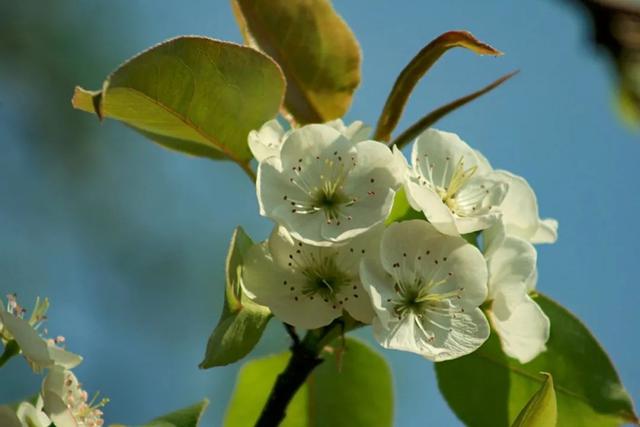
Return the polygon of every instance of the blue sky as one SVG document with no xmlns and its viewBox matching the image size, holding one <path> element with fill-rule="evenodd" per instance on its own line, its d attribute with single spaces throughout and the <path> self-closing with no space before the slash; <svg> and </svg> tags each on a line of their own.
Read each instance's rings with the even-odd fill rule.
<svg viewBox="0 0 640 427">
<path fill-rule="evenodd" d="M 266 237 L 271 224 L 258 216 L 252 185 L 234 165 L 184 157 L 155 146 L 117 123 L 97 124 L 90 116 L 77 112 L 77 122 L 98 129 L 87 142 L 94 164 L 82 180 L 71 182 L 64 162 L 43 160 L 36 150 L 24 148 L 31 136 L 16 129 L 23 96 L 8 68 L 0 68 L 3 107 L 0 111 L 0 208 L 0 270 L 8 278 L 0 283 L 2 293 L 17 290 L 25 304 L 39 294 L 52 299 L 50 331 L 66 336 L 70 347 L 86 356 L 78 372 L 89 390 L 99 389 L 113 399 L 106 411 L 110 422 L 137 423 L 207 396 L 211 399 L 207 425 L 219 424 L 238 366 L 202 371 L 197 369 L 209 333 L 220 311 L 225 249 L 233 227 L 241 224 L 256 239 Z M 539 247 L 539 289 L 571 309 L 591 328 L 610 355 L 632 397 L 640 397 L 640 367 L 637 363 L 640 289 L 637 278 L 640 199 L 637 164 L 640 153 L 639 135 L 624 127 L 613 112 L 613 70 L 590 44 L 583 14 L 562 2 L 431 2 L 415 1 L 395 2 L 336 1 L 336 6 L 358 36 L 363 52 L 363 80 L 346 119 L 374 123 L 396 75 L 420 48 L 445 30 L 465 29 L 506 53 L 502 58 L 485 58 L 460 50 L 450 52 L 416 88 L 399 126 L 400 130 L 434 107 L 476 89 L 516 68 L 522 72 L 496 91 L 442 120 L 437 127 L 455 132 L 489 158 L 494 166 L 525 176 L 537 192 L 542 215 L 560 220 L 559 243 Z M 71 8 L 70 22 L 91 15 L 95 50 L 104 51 L 108 68 L 78 74 L 77 82 L 89 88 L 98 88 L 103 78 L 124 59 L 164 39 L 182 34 L 200 34 L 226 40 L 240 41 L 228 2 L 194 1 L 185 4 L 163 0 L 113 0 L 107 3 L 77 4 Z M 397 426 L 459 424 L 438 393 L 431 363 L 410 354 L 386 352 L 395 373 Z M 37 390 L 38 379 L 15 361 L 3 372 L 12 386 L 0 389 L 0 401 L 16 400 Z M 258 348 L 257 355 L 286 348 L 287 340 L 273 321 L 267 338 Z M 59 108 L 69 108 L 67 99 L 50 101 Z M 134 231 L 147 238 L 146 243 L 130 237 Z"/>
</svg>

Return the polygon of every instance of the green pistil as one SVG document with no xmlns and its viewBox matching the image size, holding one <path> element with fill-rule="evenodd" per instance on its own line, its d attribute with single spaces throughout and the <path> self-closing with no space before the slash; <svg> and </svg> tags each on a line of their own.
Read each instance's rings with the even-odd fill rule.
<svg viewBox="0 0 640 427">
<path fill-rule="evenodd" d="M 310 297 L 318 296 L 326 300 L 334 300 L 336 295 L 343 289 L 351 285 L 351 277 L 340 270 L 337 265 L 334 257 L 324 257 L 321 262 L 314 266 L 306 268 L 303 272 L 307 279 L 306 285 L 302 291 L 303 295 Z"/>
</svg>

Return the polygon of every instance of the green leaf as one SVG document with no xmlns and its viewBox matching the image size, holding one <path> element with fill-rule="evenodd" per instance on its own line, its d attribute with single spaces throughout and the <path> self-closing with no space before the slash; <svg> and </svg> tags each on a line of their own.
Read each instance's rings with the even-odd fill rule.
<svg viewBox="0 0 640 427">
<path fill-rule="evenodd" d="M 286 109 L 301 124 L 323 122 L 342 117 L 350 106 L 353 94 L 360 82 L 360 69 L 361 57 L 358 42 L 349 27 L 333 8 L 329 0 L 233 0 L 232 3 L 238 23 L 247 43 L 260 49 L 276 60 L 282 68 L 287 80 L 287 90 L 285 98 Z"/>
<path fill-rule="evenodd" d="M 281 104 L 285 88 L 285 83 L 279 66 L 264 54 L 248 47 L 201 37 L 188 36 L 168 40 L 141 53 L 123 64 L 108 77 L 100 91 L 90 91 L 77 87 L 72 102 L 75 108 L 96 114 L 99 118 L 110 117 L 121 121 L 163 146 L 193 155 L 218 159 L 227 158 L 245 166 L 252 157 L 248 147 L 247 136 L 250 130 L 258 128 L 266 121 L 276 116 Z"/>
<path fill-rule="evenodd" d="M 391 211 L 385 222 L 387 225 L 392 223 L 414 219 L 425 219 L 423 213 L 415 210 L 411 207 L 407 198 L 404 188 L 400 188 L 396 193 Z"/>
<path fill-rule="evenodd" d="M 523 365 L 505 355 L 495 334 L 477 351 L 459 359 L 435 364 L 440 390 L 457 416 L 469 426 L 487 426 L 496 427 L 509 426 L 516 418 L 520 410 L 543 382 L 538 373 L 547 372 L 553 375 L 557 398 L 558 426 L 605 427 L 638 421 L 632 402 L 606 353 L 585 326 L 571 313 L 546 296 L 538 295 L 533 297 L 551 320 L 551 332 L 546 351 L 531 362 Z"/>
<path fill-rule="evenodd" d="M 203 399 L 203 400 L 191 406 L 184 408 L 163 416 L 157 418 L 143 425 L 142 427 L 197 427 L 209 403 L 208 399 Z M 120 424 L 114 424 L 110 427 L 126 427 Z"/>
<path fill-rule="evenodd" d="M 352 338 L 348 338 L 339 364 L 337 357 L 329 356 L 312 374 L 304 387 L 299 390 L 288 407 L 287 416 L 281 426 L 286 427 L 386 427 L 392 426 L 393 416 L 393 390 L 390 370 L 385 360 L 368 346 Z M 264 405 L 277 376 L 286 366 L 289 356 L 289 352 L 251 361 L 245 364 L 239 374 L 235 390 L 228 408 L 224 424 L 225 427 L 241 427 L 254 425 Z"/>
<path fill-rule="evenodd" d="M 240 226 L 233 233 L 226 261 L 226 280 L 224 304 L 222 313 L 217 325 L 209 339 L 204 359 L 199 366 L 203 369 L 230 364 L 244 357 L 250 352 L 260 339 L 271 316 L 270 310 L 266 307 L 254 303 L 244 294 L 240 285 L 240 275 L 244 255 L 253 243 L 250 238 Z"/>
<path fill-rule="evenodd" d="M 209 403 L 208 399 L 203 399 L 203 400 L 194 405 L 181 409 L 153 420 L 143 426 L 145 427 L 197 427 Z"/>
<path fill-rule="evenodd" d="M 387 99 L 377 124 L 374 139 L 381 141 L 388 141 L 400 118 L 411 93 L 419 81 L 437 60 L 447 51 L 452 48 L 461 47 L 468 49 L 480 55 L 487 55 L 500 56 L 501 52 L 478 40 L 471 33 L 464 31 L 451 31 L 443 34 L 431 42 L 420 51 L 400 73 Z"/>
<path fill-rule="evenodd" d="M 518 71 L 515 71 L 501 77 L 495 81 L 481 89 L 451 102 L 432 111 L 411 126 L 394 139 L 391 145 L 396 145 L 401 149 L 407 144 L 416 138 L 426 129 L 430 127 L 443 117 L 483 95 L 491 91 L 518 73 Z"/>
<path fill-rule="evenodd" d="M 555 427 L 557 423 L 557 410 L 556 397 L 553 385 L 553 380 L 551 375 L 547 373 L 542 373 L 546 378 L 542 386 L 532 397 L 519 414 L 512 426 L 513 427 Z"/>
</svg>

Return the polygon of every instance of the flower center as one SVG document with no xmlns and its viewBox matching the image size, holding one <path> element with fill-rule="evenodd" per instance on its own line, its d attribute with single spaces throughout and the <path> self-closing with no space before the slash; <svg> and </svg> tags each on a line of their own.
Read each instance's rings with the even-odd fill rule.
<svg viewBox="0 0 640 427">
<path fill-rule="evenodd" d="M 335 256 L 326 256 L 317 262 L 309 265 L 302 269 L 302 274 L 306 277 L 306 282 L 303 286 L 302 293 L 304 296 L 311 297 L 318 296 L 326 300 L 335 301 L 337 295 L 342 290 L 351 285 L 352 280 L 351 276 L 345 273 L 338 267 Z"/>
<path fill-rule="evenodd" d="M 455 211 L 457 207 L 457 203 L 455 199 L 456 195 L 460 189 L 464 187 L 469 180 L 475 173 L 477 170 L 477 166 L 474 166 L 465 170 L 464 165 L 464 157 L 461 157 L 456 166 L 446 188 L 437 187 L 436 190 L 444 203 L 453 211 Z"/>
<path fill-rule="evenodd" d="M 460 313 L 464 312 L 458 301 L 462 298 L 463 288 L 458 288 L 445 292 L 438 292 L 437 288 L 446 283 L 453 273 L 449 271 L 443 279 L 427 278 L 408 268 L 405 256 L 402 260 L 393 264 L 394 270 L 392 274 L 396 296 L 386 300 L 392 306 L 392 311 L 398 319 L 403 319 L 409 315 L 413 315 L 417 326 L 431 340 L 435 339 L 435 335 L 425 330 L 425 324 L 429 324 L 436 328 L 451 331 L 450 326 L 442 323 L 443 317 L 455 318 Z M 432 259 L 433 255 L 428 249 L 424 254 L 418 255 L 414 261 L 416 265 L 425 262 L 432 262 L 436 265 L 445 263 L 448 258 Z"/>
<path fill-rule="evenodd" d="M 357 198 L 351 197 L 344 192 L 344 185 L 352 169 L 356 165 L 354 157 L 344 159 L 337 150 L 331 158 L 322 159 L 318 156 L 315 160 L 321 163 L 319 174 L 311 177 L 303 175 L 303 159 L 299 159 L 298 165 L 292 168 L 294 175 L 289 181 L 309 196 L 307 200 L 294 200 L 285 195 L 283 200 L 288 200 L 292 207 L 292 213 L 309 214 L 323 213 L 328 224 L 340 225 L 342 219 L 352 220 L 351 216 L 343 212 L 343 208 L 351 206 L 357 202 Z M 349 159 L 351 163 L 346 164 Z"/>
</svg>

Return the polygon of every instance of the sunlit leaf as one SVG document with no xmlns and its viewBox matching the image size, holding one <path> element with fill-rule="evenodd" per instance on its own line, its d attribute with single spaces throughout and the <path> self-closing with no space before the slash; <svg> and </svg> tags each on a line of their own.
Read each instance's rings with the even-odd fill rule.
<svg viewBox="0 0 640 427">
<path fill-rule="evenodd" d="M 280 68 L 270 58 L 251 48 L 206 38 L 189 36 L 172 39 L 155 46 L 124 63 L 107 78 L 100 91 L 88 91 L 77 87 L 72 102 L 76 108 L 105 117 L 120 120 L 165 147 L 198 156 L 229 159 L 245 166 L 251 158 L 247 140 L 248 131 L 259 127 L 278 113 L 286 86 Z"/>
<path fill-rule="evenodd" d="M 546 379 L 540 389 L 532 397 L 520 413 L 512 425 L 512 427 L 556 427 L 557 421 L 557 410 L 556 397 L 554 389 L 552 375 L 544 373 Z"/>
<path fill-rule="evenodd" d="M 477 351 L 459 359 L 435 364 L 439 387 L 449 405 L 460 419 L 469 426 L 483 426 L 501 427 L 511 425 L 528 400 L 540 387 L 543 381 L 538 372 L 549 372 L 553 377 L 557 400 L 558 426 L 604 427 L 617 426 L 630 422 L 637 422 L 633 404 L 606 353 L 584 325 L 571 313 L 546 296 L 539 295 L 534 298 L 551 320 L 551 332 L 546 351 L 531 362 L 523 365 L 505 355 L 495 334 Z"/>
<path fill-rule="evenodd" d="M 144 427 L 197 427 L 209 403 L 208 399 L 204 399 L 196 404 L 176 411 L 155 419 L 144 425 Z"/>
<path fill-rule="evenodd" d="M 391 211 L 385 222 L 386 224 L 390 224 L 396 222 L 414 219 L 425 219 L 423 213 L 415 210 L 411 207 L 407 198 L 404 188 L 400 188 L 396 193 Z"/>
<path fill-rule="evenodd" d="M 462 47 L 470 50 L 480 55 L 490 55 L 497 56 L 503 53 L 478 40 L 467 31 L 451 31 L 443 34 L 431 42 L 420 51 L 400 73 L 387 99 L 377 124 L 374 139 L 388 142 L 400 118 L 407 102 L 413 90 L 418 82 L 437 60 L 448 50 L 457 47 Z"/>
<path fill-rule="evenodd" d="M 281 426 L 288 427 L 391 427 L 393 417 L 393 393 L 390 369 L 384 359 L 366 345 L 354 339 L 347 339 L 339 364 L 336 355 L 325 354 L 326 360 L 314 371 L 304 387 L 300 389 L 287 409 L 287 416 Z M 244 365 L 239 374 L 234 393 L 227 411 L 224 427 L 242 427 L 254 425 L 265 403 L 277 376 L 286 366 L 290 354 L 289 352 L 252 361 Z"/>
<path fill-rule="evenodd" d="M 208 399 L 203 399 L 203 400 L 193 405 L 157 418 L 143 425 L 142 427 L 197 427 L 209 403 Z M 111 427 L 125 427 L 125 425 L 119 424 L 112 424 Z"/>
<path fill-rule="evenodd" d="M 430 127 L 443 117 L 452 112 L 496 88 L 516 74 L 517 70 L 500 78 L 481 89 L 442 106 L 430 112 L 421 119 L 412 125 L 393 140 L 392 145 L 396 145 L 400 148 L 402 148 L 416 138 L 425 130 Z"/>
<path fill-rule="evenodd" d="M 285 100 L 286 110 L 301 124 L 327 121 L 344 116 L 351 103 L 352 96 L 360 81 L 360 67 L 361 57 L 358 42 L 348 26 L 333 8 L 329 0 L 233 0 L 234 11 L 239 25 L 247 43 L 257 47 L 275 59 L 281 65 L 287 80 L 287 90 Z"/>
<path fill-rule="evenodd" d="M 271 316 L 270 310 L 251 301 L 243 292 L 239 282 L 241 268 L 244 254 L 253 243 L 241 227 L 237 227 L 233 234 L 226 262 L 226 280 L 224 304 L 222 313 L 217 325 L 209 339 L 204 359 L 199 366 L 203 369 L 230 364 L 246 356 L 258 342 Z"/>
</svg>

